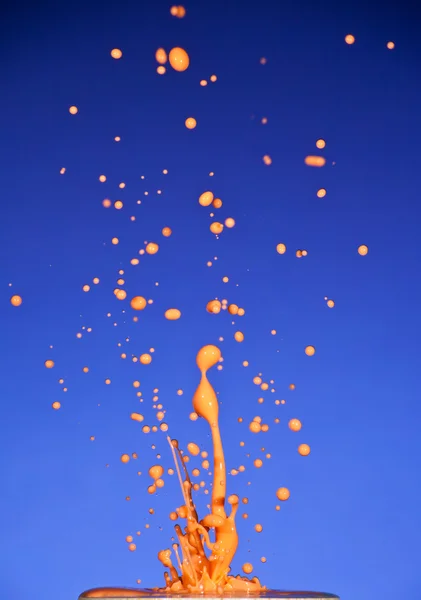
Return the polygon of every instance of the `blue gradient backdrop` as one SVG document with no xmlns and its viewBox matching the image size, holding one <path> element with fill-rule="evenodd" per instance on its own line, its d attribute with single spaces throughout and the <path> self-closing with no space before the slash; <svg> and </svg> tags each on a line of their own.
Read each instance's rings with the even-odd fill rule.
<svg viewBox="0 0 421 600">
<path fill-rule="evenodd" d="M 161 585 L 164 578 L 155 554 L 170 543 L 172 531 L 167 514 L 182 502 L 177 484 L 170 476 L 156 498 L 147 495 L 148 469 L 160 451 L 165 467 L 171 464 L 164 433 L 144 435 L 128 415 L 137 410 L 153 425 L 152 389 L 158 387 L 171 433 L 182 445 L 194 439 L 210 450 L 206 424 L 190 422 L 191 397 L 199 379 L 194 357 L 201 345 L 223 338 L 224 369 L 210 374 L 221 400 L 221 426 L 229 468 L 246 464 L 246 472 L 228 480 L 229 492 L 249 497 L 248 519 L 239 519 L 240 547 L 232 569 L 239 573 L 244 560 L 254 563 L 255 572 L 268 587 L 324 590 L 339 593 L 344 600 L 418 598 L 421 591 L 419 536 L 420 528 L 420 186 L 421 61 L 419 11 L 409 2 L 258 1 L 186 1 L 186 19 L 171 18 L 168 2 L 57 2 L 4 7 L 1 22 L 1 247 L 0 266 L 1 372 L 1 596 L 19 600 L 74 600 L 83 589 L 100 585 Z M 217 218 L 235 217 L 237 225 L 217 239 L 209 232 L 209 211 L 197 205 L 197 196 L 209 188 L 225 202 Z M 192 64 L 187 72 L 156 75 L 155 49 L 179 45 L 188 50 Z M 134 324 L 129 304 L 113 297 L 119 269 L 124 269 L 128 298 L 139 294 L 155 300 Z M 212 317 L 203 308 L 216 295 L 243 306 L 247 313 L 233 325 L 227 312 Z M 324 169 L 307 168 L 302 161 L 320 137 L 326 140 Z M 265 392 L 262 406 L 252 379 L 258 372 L 275 381 L 276 393 Z M 129 265 L 146 239 L 160 242 L 160 253 Z M 258 413 L 271 426 L 268 433 L 253 437 L 246 425 Z M 155 347 L 153 363 L 145 367 L 129 359 Z M 284 485 L 292 496 L 277 512 L 275 490 Z M 166 322 L 162 312 L 173 305 L 184 313 L 179 322 Z M 263 447 L 273 455 L 259 471 L 251 464 Z M 124 200 L 123 211 L 101 207 L 104 197 Z M 293 434 L 286 425 L 293 416 L 302 419 L 303 431 Z M 295 450 L 301 441 L 312 445 L 312 455 L 302 459 Z M 138 452 L 139 459 L 123 466 L 118 457 L 124 452 Z M 145 402 L 139 404 L 131 382 L 139 378 Z M 13 293 L 23 296 L 23 306 L 14 309 L 8 300 Z M 102 281 L 87 294 L 80 288 L 97 276 Z M 124 537 L 134 535 L 138 550 L 130 554 Z M 198 82 L 214 73 L 219 80 L 203 89 Z M 190 115 L 199 121 L 193 132 L 183 126 Z M 242 345 L 232 339 L 237 327 L 246 334 Z M 124 51 L 120 62 L 109 57 L 114 46 Z M 308 343 L 318 348 L 313 359 L 303 354 Z M 274 251 L 279 241 L 288 244 L 284 257 Z M 359 244 L 370 246 L 367 258 L 357 254 Z M 170 239 L 160 236 L 163 225 L 174 229 Z M 347 33 L 357 36 L 353 47 L 343 43 Z M 300 261 L 294 255 L 298 247 L 309 251 Z M 326 199 L 315 197 L 320 186 L 328 189 Z M 49 357 L 56 361 L 53 371 L 42 366 Z M 325 295 L 336 301 L 334 310 L 326 308 Z M 77 340 L 82 325 L 93 330 Z M 80 109 L 75 117 L 67 112 L 73 103 Z M 261 160 L 266 153 L 273 158 L 269 168 Z M 252 528 L 258 521 L 265 527 L 260 535 Z M 58 378 L 63 377 L 69 392 L 63 393 Z M 397 43 L 394 51 L 385 49 L 389 39 Z M 58 412 L 50 407 L 57 399 L 63 406 Z M 205 263 L 217 255 L 211 269 Z"/>
</svg>

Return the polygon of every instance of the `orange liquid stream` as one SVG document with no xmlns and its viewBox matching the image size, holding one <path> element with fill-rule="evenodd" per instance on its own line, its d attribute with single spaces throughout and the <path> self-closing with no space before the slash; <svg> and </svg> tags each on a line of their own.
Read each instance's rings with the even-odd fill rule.
<svg viewBox="0 0 421 600">
<path fill-rule="evenodd" d="M 170 549 L 163 550 L 158 553 L 158 558 L 167 570 L 164 574 L 166 586 L 152 592 L 203 594 L 214 593 L 221 595 L 225 593 L 258 592 L 265 590 L 256 577 L 249 579 L 245 577 L 229 575 L 230 565 L 238 545 L 238 536 L 235 523 L 235 517 L 240 499 L 235 495 L 229 496 L 227 500 L 231 507 L 229 516 L 225 511 L 226 491 L 226 467 L 218 420 L 219 406 L 215 392 L 207 377 L 207 371 L 218 363 L 221 357 L 220 349 L 213 345 L 206 345 L 199 351 L 196 360 L 201 373 L 201 380 L 193 398 L 193 408 L 196 413 L 207 421 L 211 429 L 214 459 L 211 513 L 199 520 L 192 498 L 192 486 L 187 470 L 180 454 L 176 440 L 169 440 L 181 486 L 186 510 L 186 526 L 183 531 L 179 525 L 174 526 L 179 544 L 172 544 L 177 563 L 178 572 L 172 561 Z M 83 593 L 84 598 L 109 598 L 121 596 L 123 592 L 129 597 L 143 597 L 149 594 L 143 590 L 116 588 L 97 588 Z M 211 540 L 210 530 L 214 530 L 214 541 Z"/>
</svg>

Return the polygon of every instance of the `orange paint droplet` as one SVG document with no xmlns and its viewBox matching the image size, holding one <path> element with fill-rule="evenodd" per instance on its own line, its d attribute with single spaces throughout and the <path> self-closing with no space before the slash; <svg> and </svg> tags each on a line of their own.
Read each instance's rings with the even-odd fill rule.
<svg viewBox="0 0 421 600">
<path fill-rule="evenodd" d="M 308 356 L 313 356 L 315 354 L 316 350 L 314 346 L 307 346 L 305 349 L 305 354 Z"/>
<path fill-rule="evenodd" d="M 130 543 L 128 547 L 128 549 L 132 552 L 136 550 L 136 544 L 134 543 Z"/>
<path fill-rule="evenodd" d="M 63 167 L 63 168 L 60 169 L 60 174 L 62 174 L 60 175 L 65 174 L 66 170 L 67 169 Z"/>
<path fill-rule="evenodd" d="M 155 58 L 158 63 L 162 65 L 166 63 L 168 59 L 166 51 L 162 48 L 158 48 L 155 54 Z"/>
<path fill-rule="evenodd" d="M 270 156 L 268 155 L 264 155 L 262 161 L 263 159 L 264 164 L 268 166 L 272 164 L 272 160 Z"/>
<path fill-rule="evenodd" d="M 387 44 L 387 48 L 390 50 L 394 49 L 395 47 L 395 43 L 393 41 L 389 41 Z"/>
<path fill-rule="evenodd" d="M 142 422 L 144 419 L 143 415 L 142 415 L 138 413 L 133 412 L 130 416 L 131 419 L 138 422 Z"/>
<path fill-rule="evenodd" d="M 305 444 L 301 444 L 298 448 L 298 453 L 302 456 L 307 456 L 309 455 L 311 450 L 309 445 Z"/>
<path fill-rule="evenodd" d="M 261 430 L 261 425 L 259 421 L 253 420 L 249 425 L 249 430 L 253 433 L 259 433 Z"/>
<path fill-rule="evenodd" d="M 110 55 L 111 53 L 112 58 L 116 59 L 120 59 L 122 56 L 122 52 L 120 49 L 116 48 L 114 48 L 113 50 L 112 48 Z"/>
<path fill-rule="evenodd" d="M 295 419 L 291 419 L 288 424 L 289 428 L 293 431 L 296 432 L 300 431 L 302 427 L 302 423 L 297 419 L 293 418 Z"/>
<path fill-rule="evenodd" d="M 358 248 L 358 253 L 362 256 L 364 256 L 368 254 L 368 246 L 364 245 L 360 245 Z"/>
<path fill-rule="evenodd" d="M 317 191 L 317 196 L 318 198 L 322 198 L 326 196 L 327 192 L 326 189 L 322 188 Z"/>
<path fill-rule="evenodd" d="M 160 479 L 165 471 L 161 465 L 154 465 L 149 469 L 148 473 L 151 478 L 155 480 Z"/>
<path fill-rule="evenodd" d="M 279 500 L 284 501 L 288 500 L 290 496 L 290 492 L 287 488 L 283 487 L 282 487 L 277 490 L 276 495 Z"/>
<path fill-rule="evenodd" d="M 324 157 L 312 155 L 310 155 L 305 157 L 304 161 L 307 166 L 318 167 L 322 167 L 326 164 L 326 160 Z"/>
<path fill-rule="evenodd" d="M 178 518 L 178 516 L 176 512 L 172 512 L 169 514 L 169 518 L 173 521 L 177 520 Z"/>
<path fill-rule="evenodd" d="M 113 245 L 117 245 L 119 243 L 119 239 L 117 237 L 113 237 L 111 241 Z"/>
<path fill-rule="evenodd" d="M 44 364 L 46 368 L 50 369 L 53 368 L 55 364 L 53 360 L 46 360 Z"/>
<path fill-rule="evenodd" d="M 185 8 L 182 6 L 172 6 L 170 10 L 171 15 L 176 17 L 178 18 L 182 18 L 185 16 L 186 12 Z"/>
<path fill-rule="evenodd" d="M 199 203 L 201 206 L 206 207 L 213 203 L 214 197 L 213 193 L 209 191 L 202 193 L 199 198 Z"/>
<path fill-rule="evenodd" d="M 115 136 L 114 139 L 114 141 L 119 142 L 121 141 L 121 137 L 119 136 Z"/>
<path fill-rule="evenodd" d="M 322 149 L 325 148 L 326 144 L 325 140 L 323 139 L 318 139 L 316 142 L 316 146 L 318 149 Z"/>
<path fill-rule="evenodd" d="M 200 83 L 201 86 L 203 87 L 207 86 L 208 82 L 205 80 L 201 80 Z"/>
<path fill-rule="evenodd" d="M 105 182 L 106 180 L 106 176 L 104 175 L 100 175 L 99 177 L 99 181 L 101 182 Z"/>
<path fill-rule="evenodd" d="M 55 411 L 56 410 L 60 409 L 61 405 L 61 403 L 57 401 L 56 401 L 52 403 L 52 407 Z"/>
<path fill-rule="evenodd" d="M 180 72 L 184 71 L 188 68 L 190 60 L 188 55 L 186 51 L 179 47 L 175 47 L 170 51 L 169 56 L 169 60 L 171 67 L 175 70 Z"/>
<path fill-rule="evenodd" d="M 238 313 L 239 307 L 235 304 L 230 304 L 228 307 L 228 312 L 233 315 L 236 315 Z"/>
<path fill-rule="evenodd" d="M 218 300 L 212 300 L 206 305 L 206 309 L 209 313 L 218 314 L 221 310 L 221 302 Z"/>
<path fill-rule="evenodd" d="M 133 537 L 131 535 L 127 535 L 129 536 L 126 536 L 126 542 L 129 543 L 133 541 Z"/>
<path fill-rule="evenodd" d="M 355 43 L 355 37 L 351 34 L 349 34 L 345 36 L 345 40 L 346 44 L 351 45 Z"/>
<path fill-rule="evenodd" d="M 17 295 L 13 295 L 10 299 L 10 304 L 11 302 L 12 306 L 17 307 L 21 305 L 22 304 L 22 300 L 21 296 Z"/>
<path fill-rule="evenodd" d="M 239 308 L 237 313 L 239 317 L 240 316 L 244 316 L 245 312 L 246 311 L 242 308 Z"/>
<path fill-rule="evenodd" d="M 286 245 L 282 243 L 279 243 L 276 247 L 277 252 L 280 254 L 284 254 L 286 251 Z"/>
<path fill-rule="evenodd" d="M 225 226 L 228 228 L 233 228 L 235 225 L 235 220 L 232 218 L 227 218 L 225 221 Z"/>
<path fill-rule="evenodd" d="M 126 291 L 121 289 L 117 289 L 116 291 L 115 289 L 115 295 L 118 300 L 123 300 L 127 297 L 127 293 Z"/>
<path fill-rule="evenodd" d="M 251 574 L 253 570 L 253 567 L 251 563 L 245 563 L 242 565 L 242 569 L 245 574 Z"/>
<path fill-rule="evenodd" d="M 194 456 L 195 456 L 199 455 L 200 451 L 200 449 L 198 445 L 192 442 L 191 442 L 187 444 L 187 448 L 190 454 Z"/>
<path fill-rule="evenodd" d="M 213 234 L 217 235 L 221 233 L 222 233 L 223 229 L 224 229 L 224 225 L 218 222 L 213 222 L 210 226 L 210 230 Z"/>
<path fill-rule="evenodd" d="M 244 334 L 242 332 L 238 331 L 234 333 L 234 339 L 238 342 L 243 342 L 244 340 Z"/>
<path fill-rule="evenodd" d="M 145 353 L 140 356 L 140 359 L 139 359 L 142 364 L 147 365 L 151 363 L 152 362 L 152 358 L 150 354 Z"/>
<path fill-rule="evenodd" d="M 164 227 L 162 230 L 162 235 L 165 237 L 170 237 L 172 233 L 172 231 L 170 227 Z"/>
<path fill-rule="evenodd" d="M 161 65 L 159 66 L 158 66 L 156 70 L 159 75 L 162 75 L 166 73 L 166 69 L 165 66 Z"/>
<path fill-rule="evenodd" d="M 260 459 L 256 459 L 254 462 L 254 466 L 257 468 L 261 468 L 263 464 L 263 461 Z"/>
<path fill-rule="evenodd" d="M 185 120 L 185 125 L 187 129 L 193 129 L 197 126 L 197 122 L 195 118 L 191 117 L 190 117 Z"/>
<path fill-rule="evenodd" d="M 262 532 L 263 528 L 261 524 L 256 524 L 254 528 L 256 532 Z"/>
<path fill-rule="evenodd" d="M 75 106 L 70 106 L 69 111 L 70 114 L 74 115 L 78 113 L 78 108 Z"/>
<path fill-rule="evenodd" d="M 130 456 L 128 454 L 125 454 L 121 455 L 120 459 L 122 463 L 127 464 L 130 460 Z"/>
<path fill-rule="evenodd" d="M 260 559 L 262 563 L 266 563 L 267 560 L 266 557 L 261 557 L 261 559 Z"/>
<path fill-rule="evenodd" d="M 335 302 L 333 300 L 329 299 L 327 302 L 327 306 L 330 308 L 333 308 L 335 306 Z"/>
<path fill-rule="evenodd" d="M 152 255 L 157 253 L 159 249 L 159 245 L 151 242 L 147 244 L 145 249 L 148 254 Z"/>
<path fill-rule="evenodd" d="M 180 310 L 173 308 L 169 309 L 165 312 L 165 318 L 169 320 L 177 320 L 181 317 L 181 313 Z"/>
<path fill-rule="evenodd" d="M 130 303 L 132 309 L 137 310 L 137 311 L 142 310 L 146 307 L 147 303 L 145 298 L 141 296 L 135 296 L 137 297 L 133 297 Z"/>
</svg>

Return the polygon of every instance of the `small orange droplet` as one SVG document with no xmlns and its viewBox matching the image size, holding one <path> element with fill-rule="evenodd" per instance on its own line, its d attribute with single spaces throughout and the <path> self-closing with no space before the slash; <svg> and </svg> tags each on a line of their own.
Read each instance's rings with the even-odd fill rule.
<svg viewBox="0 0 421 600">
<path fill-rule="evenodd" d="M 289 427 L 292 431 L 297 432 L 301 430 L 302 426 L 301 422 L 297 419 L 293 418 L 295 419 L 291 419 L 288 424 Z"/>
<path fill-rule="evenodd" d="M 151 242 L 149 243 L 148 243 L 145 249 L 148 254 L 152 255 L 157 253 L 159 249 L 159 245 L 155 243 Z"/>
<path fill-rule="evenodd" d="M 310 453 L 310 446 L 306 444 L 302 444 L 298 446 L 298 451 L 301 456 L 308 456 Z"/>
<path fill-rule="evenodd" d="M 355 37 L 351 34 L 349 34 L 345 36 L 345 40 L 346 44 L 351 45 L 355 43 Z"/>
<path fill-rule="evenodd" d="M 191 117 L 190 117 L 185 120 L 185 125 L 187 129 L 193 129 L 197 126 L 197 122 L 195 118 Z"/>
<path fill-rule="evenodd" d="M 145 353 L 140 356 L 140 359 L 139 359 L 142 364 L 147 365 L 151 363 L 152 362 L 152 358 L 150 354 Z"/>
<path fill-rule="evenodd" d="M 269 155 L 265 155 L 264 154 L 263 159 L 264 164 L 268 166 L 272 164 L 272 160 L 270 156 Z"/>
<path fill-rule="evenodd" d="M 326 144 L 325 140 L 321 139 L 318 139 L 316 142 L 316 146 L 318 149 L 322 149 L 325 148 Z"/>
<path fill-rule="evenodd" d="M 238 331 L 234 333 L 234 339 L 238 342 L 243 342 L 244 340 L 244 334 L 242 332 Z"/>
<path fill-rule="evenodd" d="M 247 574 L 251 574 L 253 570 L 253 567 L 251 563 L 244 563 L 242 566 L 242 568 L 243 572 Z"/>
<path fill-rule="evenodd" d="M 218 222 L 213 222 L 210 226 L 210 231 L 216 235 L 221 234 L 224 228 L 224 225 Z"/>
<path fill-rule="evenodd" d="M 53 368 L 55 364 L 53 360 L 46 360 L 44 364 L 46 368 L 50 369 Z"/>
<path fill-rule="evenodd" d="M 358 253 L 362 256 L 364 256 L 368 254 L 368 246 L 364 245 L 360 245 L 358 248 Z"/>
<path fill-rule="evenodd" d="M 133 297 L 130 303 L 132 309 L 137 310 L 142 310 L 146 307 L 147 303 L 145 298 L 141 296 L 135 296 L 137 297 Z"/>
<path fill-rule="evenodd" d="M 120 458 L 121 462 L 125 464 L 129 462 L 130 461 L 130 457 L 129 454 L 122 454 Z"/>
<path fill-rule="evenodd" d="M 310 345 L 305 348 L 305 354 L 308 356 L 312 356 L 314 355 L 316 350 L 314 346 L 310 346 Z"/>
<path fill-rule="evenodd" d="M 61 403 L 57 401 L 56 401 L 52 403 L 52 408 L 56 410 L 60 409 L 61 405 Z"/>
<path fill-rule="evenodd" d="M 393 41 L 389 41 L 387 44 L 387 48 L 390 50 L 394 49 L 395 47 L 395 43 Z"/>
<path fill-rule="evenodd" d="M 317 196 L 318 198 L 322 198 L 326 196 L 326 189 L 322 188 L 317 191 Z"/>
<path fill-rule="evenodd" d="M 70 114 L 74 115 L 78 113 L 78 108 L 75 106 L 70 106 L 69 111 Z"/>
<path fill-rule="evenodd" d="M 283 487 L 282 487 L 277 490 L 276 495 L 279 500 L 284 501 L 288 500 L 290 496 L 290 492 L 287 488 Z"/>
<path fill-rule="evenodd" d="M 286 245 L 282 243 L 279 243 L 276 247 L 277 252 L 280 254 L 284 254 L 286 251 Z"/>
<path fill-rule="evenodd" d="M 168 59 L 166 51 L 162 48 L 158 48 L 155 54 L 155 58 L 158 63 L 162 65 L 166 63 Z"/>
<path fill-rule="evenodd" d="M 166 69 L 165 66 L 161 65 L 159 66 L 158 66 L 156 70 L 159 75 L 162 75 L 166 73 Z"/>
<path fill-rule="evenodd" d="M 171 228 L 167 227 L 164 227 L 162 230 L 162 234 L 164 237 L 168 237 L 171 236 L 172 232 Z"/>
</svg>

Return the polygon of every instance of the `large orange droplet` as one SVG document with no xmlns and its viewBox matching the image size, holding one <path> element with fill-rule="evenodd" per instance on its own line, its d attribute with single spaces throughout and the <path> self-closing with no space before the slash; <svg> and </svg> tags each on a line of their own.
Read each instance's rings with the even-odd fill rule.
<svg viewBox="0 0 421 600">
<path fill-rule="evenodd" d="M 145 298 L 141 296 L 135 296 L 137 297 L 133 297 L 130 303 L 132 308 L 135 310 L 142 310 L 146 307 L 147 303 Z"/>
<path fill-rule="evenodd" d="M 75 106 L 70 106 L 69 111 L 70 114 L 74 115 L 78 113 L 78 108 Z"/>
<path fill-rule="evenodd" d="M 142 364 L 147 365 L 151 363 L 152 362 L 152 358 L 150 354 L 145 353 L 140 356 L 140 359 L 139 359 Z"/>
<path fill-rule="evenodd" d="M 306 444 L 302 444 L 298 446 L 298 451 L 301 456 L 308 456 L 310 453 L 310 446 Z"/>
<path fill-rule="evenodd" d="M 345 40 L 346 44 L 351 45 L 355 43 L 355 37 L 351 34 L 349 34 L 345 36 Z"/>
<path fill-rule="evenodd" d="M 53 360 L 46 360 L 44 364 L 46 368 L 53 368 L 55 364 Z"/>
<path fill-rule="evenodd" d="M 17 295 L 13 295 L 10 299 L 10 303 L 14 306 L 17 307 L 21 305 L 22 304 L 22 300 L 21 296 Z"/>
<path fill-rule="evenodd" d="M 116 59 L 120 59 L 122 56 L 122 52 L 120 49 L 116 48 L 114 48 L 113 50 L 112 48 L 110 55 L 111 53 L 112 58 Z"/>
<path fill-rule="evenodd" d="M 199 198 L 199 204 L 202 206 L 206 207 L 213 203 L 214 197 L 213 193 L 209 191 L 205 191 L 207 192 L 202 193 Z"/>
<path fill-rule="evenodd" d="M 181 313 L 180 310 L 173 308 L 169 309 L 165 312 L 165 318 L 169 320 L 177 320 L 181 317 Z"/>
<path fill-rule="evenodd" d="M 185 125 L 187 129 L 193 129 L 197 126 L 197 122 L 195 118 L 191 117 L 190 117 L 185 120 Z"/>
<path fill-rule="evenodd" d="M 186 70 L 189 66 L 190 61 L 187 52 L 183 49 L 179 47 L 175 47 L 170 51 L 169 56 L 169 60 L 170 64 L 174 70 L 181 72 Z"/>
<path fill-rule="evenodd" d="M 145 249 L 148 254 L 152 255 L 157 253 L 159 249 L 159 245 L 155 243 L 151 242 L 149 243 L 148 243 Z"/>
<path fill-rule="evenodd" d="M 282 487 L 278 489 L 276 493 L 278 499 L 282 501 L 284 501 L 288 500 L 290 496 L 290 492 L 287 488 L 283 487 Z"/>
<path fill-rule="evenodd" d="M 312 356 L 314 355 L 316 350 L 314 346 L 313 346 L 310 345 L 305 348 L 305 354 L 308 356 Z"/>
<path fill-rule="evenodd" d="M 295 419 L 291 419 L 288 424 L 289 428 L 293 431 L 296 432 L 300 431 L 302 426 L 301 422 L 297 419 L 293 418 Z"/>
</svg>

